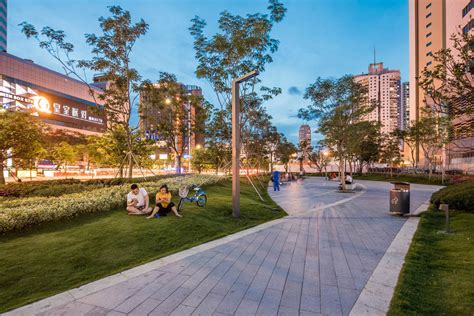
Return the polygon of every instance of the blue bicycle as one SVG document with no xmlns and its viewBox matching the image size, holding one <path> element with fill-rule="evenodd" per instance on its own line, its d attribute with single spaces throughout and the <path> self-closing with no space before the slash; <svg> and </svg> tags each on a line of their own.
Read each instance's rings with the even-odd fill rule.
<svg viewBox="0 0 474 316">
<path fill-rule="evenodd" d="M 207 197 L 206 193 L 200 186 L 196 185 L 193 185 L 189 188 L 185 186 L 184 186 L 179 189 L 179 193 L 180 199 L 177 209 L 181 211 L 185 203 L 195 203 L 199 207 L 204 207 L 207 203 Z M 188 197 L 188 195 L 191 188 L 195 191 L 193 196 Z"/>
</svg>

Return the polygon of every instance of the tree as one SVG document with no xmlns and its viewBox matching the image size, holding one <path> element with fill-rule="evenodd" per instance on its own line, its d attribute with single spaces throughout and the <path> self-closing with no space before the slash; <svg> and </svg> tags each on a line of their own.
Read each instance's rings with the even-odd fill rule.
<svg viewBox="0 0 474 316">
<path fill-rule="evenodd" d="M 424 90 L 426 105 L 432 110 L 439 115 L 448 117 L 450 125 L 450 146 L 454 151 L 463 153 L 472 149 L 472 145 L 468 139 L 474 136 L 474 118 L 473 120 L 474 109 L 474 66 L 473 62 L 474 58 L 474 51 L 473 47 L 474 39 L 474 34 L 471 32 L 464 32 L 460 31 L 451 35 L 450 39 L 452 48 L 442 49 L 436 52 L 432 56 L 433 65 L 424 68 L 418 82 L 419 86 Z"/>
<path fill-rule="evenodd" d="M 393 177 L 393 167 L 400 163 L 401 159 L 400 150 L 400 139 L 396 132 L 388 135 L 384 135 L 382 144 L 381 149 L 381 161 L 387 163 L 390 168 L 390 176 Z"/>
<path fill-rule="evenodd" d="M 57 166 L 56 168 L 58 169 L 62 166 L 64 166 L 64 172 L 67 173 L 67 168 L 68 164 L 76 162 L 78 160 L 79 154 L 76 147 L 64 141 L 63 141 L 53 147 L 52 154 L 53 162 L 55 162 Z"/>
<path fill-rule="evenodd" d="M 268 8 L 269 14 L 248 14 L 244 17 L 239 15 L 234 15 L 226 11 L 222 12 L 218 21 L 219 33 L 207 38 L 204 33 L 206 22 L 197 16 L 192 19 L 192 25 L 189 30 L 194 39 L 195 56 L 198 62 L 196 73 L 197 77 L 207 79 L 216 94 L 220 108 L 214 111 L 212 117 L 214 126 L 218 128 L 213 131 L 220 135 L 212 139 L 213 143 L 220 142 L 229 148 L 231 144 L 231 98 L 232 80 L 254 70 L 264 73 L 266 64 L 273 62 L 271 55 L 277 51 L 279 42 L 270 36 L 274 25 L 282 21 L 286 10 L 283 5 L 276 0 L 270 0 Z M 241 84 L 240 98 L 241 104 L 240 117 L 243 148 L 247 160 L 254 160 L 258 154 L 254 149 L 258 148 L 262 136 L 270 124 L 267 123 L 271 118 L 265 111 L 263 107 L 264 102 L 281 93 L 281 89 L 262 86 L 257 90 L 256 85 L 260 84 L 260 79 L 255 78 Z"/>
<path fill-rule="evenodd" d="M 192 153 L 191 159 L 191 163 L 194 170 L 196 170 L 199 174 L 204 170 L 208 169 L 208 167 L 212 164 L 210 163 L 211 159 L 208 149 L 204 148 L 200 148 L 198 149 L 194 149 Z"/>
<path fill-rule="evenodd" d="M 319 78 L 305 90 L 304 98 L 311 100 L 311 104 L 306 108 L 299 110 L 299 117 L 308 120 L 317 120 L 319 128 L 319 132 L 325 136 L 325 143 L 332 151 L 338 163 L 342 189 L 345 190 L 345 167 L 349 152 L 351 137 L 351 126 L 372 110 L 374 105 L 366 99 L 367 90 L 364 86 L 354 81 L 352 76 L 347 75 L 337 79 L 323 79 Z"/>
<path fill-rule="evenodd" d="M 150 84 L 144 87 L 148 97 L 144 104 L 141 107 L 140 115 L 143 119 L 147 119 L 154 127 L 161 140 L 166 143 L 166 147 L 173 151 L 176 161 L 176 170 L 178 174 L 181 173 L 181 161 L 186 148 L 191 145 L 191 139 L 195 134 L 204 133 L 204 122 L 206 118 L 207 109 L 204 106 L 203 97 L 188 93 L 185 86 L 178 82 L 175 76 L 161 71 L 159 80 L 157 84 Z M 147 114 L 152 112 L 152 116 Z"/>
<path fill-rule="evenodd" d="M 311 143 L 306 140 L 303 140 L 299 142 L 299 153 L 298 159 L 300 163 L 300 172 L 304 171 L 303 170 L 303 165 L 305 160 L 309 158 L 308 157 L 309 153 L 311 153 L 312 149 Z"/>
<path fill-rule="evenodd" d="M 425 114 L 418 122 L 419 142 L 423 152 L 429 172 L 429 177 L 431 178 L 433 169 L 436 167 L 436 158 L 440 153 L 441 149 L 449 142 L 449 136 L 448 132 L 449 126 L 449 119 L 445 116 L 441 116 L 434 112 L 426 109 Z M 444 174 L 444 167 L 443 172 Z"/>
<path fill-rule="evenodd" d="M 44 49 L 61 64 L 67 75 L 73 76 L 88 85 L 91 96 L 96 100 L 97 110 L 104 109 L 110 128 L 121 128 L 125 133 L 125 143 L 128 149 L 122 153 L 123 157 L 128 157 L 128 177 L 131 178 L 134 163 L 134 159 L 130 153 L 134 152 L 133 144 L 134 130 L 130 125 L 130 119 L 132 110 L 136 105 L 137 96 L 143 83 L 140 75 L 131 65 L 131 54 L 136 41 L 148 31 L 148 25 L 143 19 L 133 24 L 130 13 L 118 6 L 109 6 L 111 17 L 99 17 L 100 26 L 103 34 L 99 36 L 95 34 L 85 34 L 86 42 L 92 49 L 93 58 L 89 60 L 75 60 L 71 58 L 74 48 L 73 44 L 67 42 L 64 31 L 55 30 L 50 27 L 43 27 L 39 33 L 34 26 L 26 22 L 21 23 L 22 31 L 27 37 L 36 39 L 39 43 L 40 47 Z M 102 74 L 111 83 L 104 91 L 100 93 L 89 84 L 85 74 L 87 70 Z M 98 100 L 102 101 L 100 107 Z"/>
<path fill-rule="evenodd" d="M 276 156 L 279 161 L 284 165 L 286 174 L 288 171 L 288 165 L 292 157 L 297 151 L 297 149 L 295 145 L 287 140 L 286 137 L 282 137 L 280 142 L 278 145 L 276 152 Z"/>
<path fill-rule="evenodd" d="M 317 168 L 319 173 L 323 173 L 322 172 L 324 169 L 325 171 L 331 160 L 331 158 L 329 154 L 329 150 L 325 147 L 324 143 L 320 141 L 313 149 L 309 154 L 308 157 L 309 162 L 310 166 L 314 168 L 314 167 Z"/>
<path fill-rule="evenodd" d="M 5 184 L 4 171 L 7 160 L 10 159 L 28 160 L 34 158 L 38 149 L 42 147 L 42 127 L 41 123 L 34 119 L 29 114 L 20 112 L 2 111 L 0 114 L 0 184 Z"/>
<path fill-rule="evenodd" d="M 358 121 L 350 126 L 348 146 L 348 155 L 350 160 L 351 172 L 357 168 L 352 168 L 352 163 L 359 166 L 358 167 L 357 173 L 362 173 L 364 166 L 368 166 L 378 161 L 379 161 L 379 155 L 381 143 L 380 126 L 379 122 L 363 121 Z"/>
</svg>

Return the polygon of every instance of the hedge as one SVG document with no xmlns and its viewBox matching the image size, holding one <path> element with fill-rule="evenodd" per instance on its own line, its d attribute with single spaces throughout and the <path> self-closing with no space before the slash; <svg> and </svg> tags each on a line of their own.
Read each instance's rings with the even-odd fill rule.
<svg viewBox="0 0 474 316">
<path fill-rule="evenodd" d="M 16 230 L 46 222 L 75 217 L 81 214 L 107 211 L 123 207 L 125 208 L 125 196 L 130 190 L 129 184 L 120 185 L 102 188 L 98 188 L 85 194 L 81 193 L 66 194 L 58 197 L 35 197 L 16 199 L 9 199 L 4 201 L 0 201 L 0 233 Z M 141 186 L 147 190 L 150 195 L 154 195 L 162 184 L 167 183 L 171 190 L 177 191 L 181 185 L 200 184 L 204 182 L 208 184 L 218 182 L 222 178 L 215 176 L 202 176 L 196 175 L 161 179 L 161 181 L 143 182 Z"/>
<path fill-rule="evenodd" d="M 157 181 L 171 177 L 178 177 L 175 175 L 160 175 L 145 178 L 119 179 L 121 178 L 101 179 L 92 179 L 83 181 L 76 179 L 51 180 L 27 182 L 15 183 L 9 183 L 4 185 L 0 185 L 0 196 L 9 197 L 20 197 L 43 196 L 60 196 L 66 194 L 76 193 L 94 190 L 100 187 L 115 186 L 130 183 L 139 183 Z"/>
<path fill-rule="evenodd" d="M 442 189 L 434 193 L 431 198 L 431 202 L 438 208 L 441 203 L 448 204 L 450 209 L 459 210 L 470 212 L 474 212 L 474 182 L 468 182 L 466 183 L 456 184 Z"/>
</svg>

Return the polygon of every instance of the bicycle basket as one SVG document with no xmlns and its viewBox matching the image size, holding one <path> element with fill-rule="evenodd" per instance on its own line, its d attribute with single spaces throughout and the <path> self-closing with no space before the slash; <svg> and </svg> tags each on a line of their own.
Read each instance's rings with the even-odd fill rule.
<svg viewBox="0 0 474 316">
<path fill-rule="evenodd" d="M 187 197 L 189 192 L 189 188 L 185 186 L 183 186 L 179 188 L 179 195 L 182 199 L 183 198 Z"/>
</svg>

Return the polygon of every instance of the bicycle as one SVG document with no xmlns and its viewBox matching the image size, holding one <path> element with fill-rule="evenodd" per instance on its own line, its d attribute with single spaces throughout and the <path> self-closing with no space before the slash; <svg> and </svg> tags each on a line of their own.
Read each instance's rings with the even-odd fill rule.
<svg viewBox="0 0 474 316">
<path fill-rule="evenodd" d="M 180 200 L 177 209 L 179 211 L 181 211 L 183 207 L 184 203 L 195 203 L 199 207 L 204 207 L 207 203 L 207 197 L 206 193 L 200 186 L 196 185 L 192 185 L 191 187 L 195 192 L 193 196 L 189 197 L 188 196 L 190 190 L 191 189 L 185 186 L 180 188 L 179 191 Z"/>
</svg>

